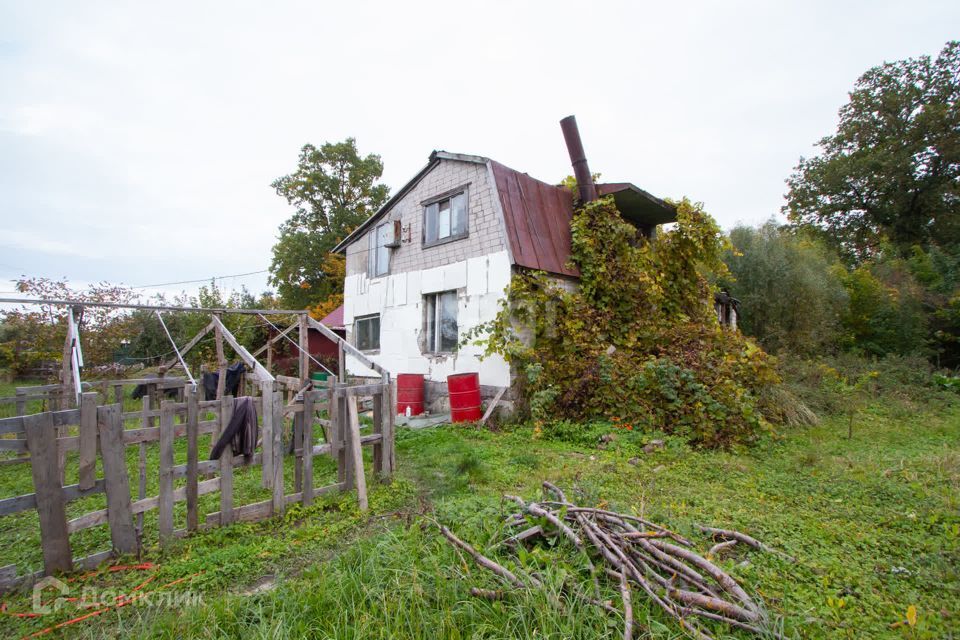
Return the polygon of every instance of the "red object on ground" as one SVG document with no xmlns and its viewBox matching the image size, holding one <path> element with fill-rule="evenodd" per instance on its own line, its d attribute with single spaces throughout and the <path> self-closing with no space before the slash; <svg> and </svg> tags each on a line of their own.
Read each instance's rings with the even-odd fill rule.
<svg viewBox="0 0 960 640">
<path fill-rule="evenodd" d="M 449 375 L 447 381 L 450 402 L 452 422 L 464 422 L 480 420 L 482 416 L 481 403 L 481 397 L 478 372 Z"/>
<path fill-rule="evenodd" d="M 410 415 L 421 415 L 424 411 L 424 375 L 420 374 L 397 374 L 397 414 L 406 415 L 408 406 L 410 409 Z"/>
</svg>

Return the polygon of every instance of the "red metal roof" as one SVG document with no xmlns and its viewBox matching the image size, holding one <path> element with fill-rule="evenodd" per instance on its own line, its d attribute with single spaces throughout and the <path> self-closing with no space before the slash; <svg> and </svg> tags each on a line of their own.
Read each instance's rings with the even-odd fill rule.
<svg viewBox="0 0 960 640">
<path fill-rule="evenodd" d="M 344 306 L 342 305 L 323 318 L 320 323 L 332 329 L 344 329 Z"/>
<path fill-rule="evenodd" d="M 571 251 L 571 234 L 570 223 L 573 213 L 573 195 L 564 188 L 545 183 L 491 160 L 493 172 L 503 211 L 507 233 L 515 265 L 574 277 L 579 276 L 579 270 L 567 265 Z"/>
<path fill-rule="evenodd" d="M 490 161 L 503 211 L 508 239 L 516 265 L 560 275 L 579 277 L 578 268 L 568 264 L 571 256 L 571 222 L 574 210 L 572 193 L 566 188 L 545 183 L 494 161 Z M 612 195 L 621 214 L 646 233 L 656 225 L 677 220 L 675 208 L 667 203 L 630 183 L 596 184 L 599 195 Z"/>
</svg>

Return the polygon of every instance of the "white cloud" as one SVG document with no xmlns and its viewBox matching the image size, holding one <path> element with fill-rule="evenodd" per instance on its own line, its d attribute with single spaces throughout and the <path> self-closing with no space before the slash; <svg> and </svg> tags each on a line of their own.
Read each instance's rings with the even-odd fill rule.
<svg viewBox="0 0 960 640">
<path fill-rule="evenodd" d="M 8 3 L 0 8 L 0 226 L 8 227 L 0 244 L 17 247 L 14 263 L 38 274 L 49 268 L 51 254 L 71 258 L 55 267 L 76 279 L 151 283 L 265 269 L 277 226 L 291 212 L 268 184 L 294 167 L 300 145 L 355 136 L 363 152 L 378 152 L 386 163 L 385 180 L 395 190 L 414 174 L 434 148 L 487 155 L 544 180 L 557 180 L 571 172 L 557 121 L 570 113 L 577 114 L 592 169 L 612 180 L 630 180 L 659 195 L 700 199 L 723 225 L 763 221 L 781 207 L 785 179 L 799 156 L 835 127 L 836 113 L 860 72 L 883 61 L 938 51 L 960 19 L 960 4 L 943 2 L 760 2 L 647 4 L 630 2 L 548 3 L 491 2 L 469 7 L 449 3 L 169 2 L 158 4 L 99 2 Z"/>
</svg>

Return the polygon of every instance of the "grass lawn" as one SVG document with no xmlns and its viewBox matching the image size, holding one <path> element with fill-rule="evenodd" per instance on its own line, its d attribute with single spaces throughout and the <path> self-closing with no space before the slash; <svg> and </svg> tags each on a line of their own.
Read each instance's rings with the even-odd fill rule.
<svg viewBox="0 0 960 640">
<path fill-rule="evenodd" d="M 794 565 L 776 555 L 740 550 L 722 565 L 763 601 L 785 636 L 807 638 L 960 638 L 960 403 L 938 397 L 922 404 L 877 400 L 861 411 L 849 441 L 845 416 L 827 418 L 820 426 L 790 430 L 751 449 L 737 452 L 694 451 L 674 439 L 653 454 L 639 452 L 645 436 L 625 433 L 607 450 L 550 440 L 526 427 L 500 433 L 450 426 L 397 434 L 399 477 L 392 485 L 373 485 L 370 515 L 359 515 L 352 494 L 328 496 L 306 511 L 295 505 L 282 519 L 212 530 L 180 541 L 171 551 L 146 550 L 157 570 L 103 573 L 73 582 L 74 590 L 95 587 L 125 594 L 155 573 L 146 591 L 185 577 L 166 591 L 191 596 L 173 607 L 128 606 L 56 632 L 73 637 L 260 638 L 621 638 L 621 621 L 561 594 L 573 583 L 589 583 L 576 569 L 578 557 L 563 543 L 513 556 L 492 544 L 503 537 L 501 493 L 535 497 L 544 478 L 581 493 L 581 501 L 642 514 L 682 532 L 706 549 L 711 544 L 691 526 L 698 523 L 741 530 L 798 558 Z M 461 558 L 436 532 L 437 520 L 505 564 L 539 572 L 550 593 L 515 593 L 499 603 L 471 598 L 469 587 L 501 588 L 493 576 Z M 27 525 L 0 519 L 2 564 L 13 561 L 36 565 Z M 673 623 L 634 592 L 637 637 L 664 638 L 684 637 Z M 0 615 L 0 636 L 19 637 L 83 613 L 70 608 L 36 620 Z M 29 470 L 19 465 L 1 468 L 0 485 L 4 497 L 29 486 Z M 9 611 L 29 611 L 28 595 L 8 595 Z M 890 626 L 906 618 L 909 606 L 917 607 L 916 626 Z M 749 637 L 720 627 L 712 627 L 715 637 Z M 620 603 L 614 585 L 603 585 L 615 607 Z M 27 474 L 26 487 L 19 486 L 9 470 Z M 333 471 L 320 464 L 318 478 Z"/>
</svg>

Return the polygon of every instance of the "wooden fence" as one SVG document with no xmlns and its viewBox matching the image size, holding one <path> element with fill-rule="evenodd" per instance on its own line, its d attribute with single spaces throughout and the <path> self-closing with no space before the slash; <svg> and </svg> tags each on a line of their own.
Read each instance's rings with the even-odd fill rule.
<svg viewBox="0 0 960 640">
<path fill-rule="evenodd" d="M 288 505 L 298 502 L 309 506 L 318 495 L 356 487 L 361 508 L 366 509 L 366 483 L 361 448 L 372 447 L 373 475 L 385 480 L 391 478 L 395 467 L 392 387 L 386 374 L 381 382 L 351 386 L 335 383 L 328 388 L 302 390 L 285 401 L 283 383 L 275 381 L 256 383 L 260 394 L 252 399 L 262 420 L 260 447 L 250 461 L 234 453 L 229 445 L 217 461 L 200 451 L 198 436 L 211 433 L 211 445 L 228 425 L 236 402 L 231 396 L 205 402 L 183 379 L 112 381 L 117 384 L 142 383 L 152 385 L 139 410 L 125 413 L 122 403 L 109 401 L 109 383 L 98 392 L 83 392 L 79 408 L 0 418 L 0 449 L 21 454 L 5 463 L 30 464 L 34 493 L 0 499 L 0 518 L 33 509 L 38 512 L 44 570 L 19 576 L 15 564 L 0 568 L 0 589 L 8 589 L 41 576 L 95 566 L 114 555 L 139 553 L 146 542 L 142 514 L 156 509 L 160 545 L 197 530 L 280 515 Z M 262 487 L 270 490 L 269 500 L 236 505 L 233 488 L 234 468 L 243 465 L 260 465 Z M 77 559 L 71 551 L 70 535 L 98 525 L 110 527 L 111 548 Z M 314 488 L 313 457 L 330 455 L 337 467 L 337 481 L 329 485 Z M 106 494 L 106 507 L 67 520 L 66 503 L 96 494 Z M 283 433 L 285 420 L 291 423 L 294 493 L 285 494 Z M 146 448 L 149 442 L 159 445 L 158 495 L 146 496 L 148 468 Z M 357 401 L 372 398 L 373 431 L 361 437 Z M 198 497 L 219 491 L 219 510 L 201 514 Z M 79 461 L 76 482 L 69 484 L 65 474 L 67 452 L 75 452 Z M 132 478 L 127 465 L 126 447 L 139 447 L 137 474 Z M 174 503 L 186 502 L 186 527 L 174 528 Z M 186 464 L 175 464 L 174 450 L 177 439 L 186 439 Z M 179 389 L 178 399 L 161 400 L 161 389 Z M 95 475 L 99 458 L 102 477 Z M 113 400 L 123 396 L 115 390 Z M 177 479 L 186 481 L 176 488 Z"/>
</svg>

